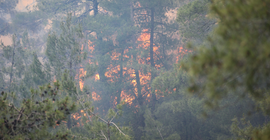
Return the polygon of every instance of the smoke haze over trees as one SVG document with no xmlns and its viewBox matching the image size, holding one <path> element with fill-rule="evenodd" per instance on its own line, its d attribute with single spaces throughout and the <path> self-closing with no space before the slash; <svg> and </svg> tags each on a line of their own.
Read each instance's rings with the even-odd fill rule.
<svg viewBox="0 0 270 140">
<path fill-rule="evenodd" d="M 0 124 L 1 128 L 0 139 L 60 139 L 151 140 L 223 140 L 227 139 L 256 140 L 270 140 L 269 113 L 269 58 L 270 54 L 269 33 L 270 1 L 260 0 L 111 0 L 0 0 L 0 35 L 2 40 L 0 46 Z"/>
</svg>

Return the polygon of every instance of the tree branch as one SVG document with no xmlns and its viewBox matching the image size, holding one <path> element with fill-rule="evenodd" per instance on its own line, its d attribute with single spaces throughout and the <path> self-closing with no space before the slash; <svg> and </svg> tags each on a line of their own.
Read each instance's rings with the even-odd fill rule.
<svg viewBox="0 0 270 140">
<path fill-rule="evenodd" d="M 107 138 L 104 134 L 102 130 L 101 131 L 102 136 L 106 139 L 104 140 L 107 140 Z"/>
<path fill-rule="evenodd" d="M 159 127 L 156 128 L 159 133 L 161 138 L 163 139 L 161 140 L 165 140 L 164 139 L 159 129 L 157 128 Z"/>
<path fill-rule="evenodd" d="M 115 123 L 111 122 L 110 123 L 112 124 L 117 128 L 119 132 L 125 136 L 127 135 L 123 133 Z"/>
<path fill-rule="evenodd" d="M 113 118 L 108 122 L 112 122 L 112 120 L 118 115 L 116 114 L 120 111 L 117 111 Z"/>
</svg>

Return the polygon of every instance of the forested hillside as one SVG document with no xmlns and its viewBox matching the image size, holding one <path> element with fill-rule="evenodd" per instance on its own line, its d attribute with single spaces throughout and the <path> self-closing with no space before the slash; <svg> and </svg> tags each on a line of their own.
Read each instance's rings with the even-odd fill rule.
<svg viewBox="0 0 270 140">
<path fill-rule="evenodd" d="M 270 140 L 269 105 L 269 88 L 270 42 L 269 38 L 270 30 L 270 0 L 264 0 L 21 0 L 0 0 L 0 36 L 2 40 L 0 46 L 0 139 L 4 140 L 63 139 L 147 140 L 225 140 L 229 139 L 252 140 Z"/>
</svg>

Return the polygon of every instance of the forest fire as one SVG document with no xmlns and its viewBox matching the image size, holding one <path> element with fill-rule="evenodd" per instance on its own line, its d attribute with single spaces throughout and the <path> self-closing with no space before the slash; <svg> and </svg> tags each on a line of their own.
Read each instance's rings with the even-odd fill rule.
<svg viewBox="0 0 270 140">
<path fill-rule="evenodd" d="M 111 58 L 111 63 L 108 67 L 104 75 L 107 79 L 108 82 L 117 82 L 121 76 L 120 72 L 122 68 L 122 74 L 125 78 L 125 80 L 130 82 L 130 85 L 132 85 L 133 89 L 128 89 L 128 90 L 123 87 L 120 92 L 121 92 L 121 100 L 126 102 L 127 104 L 132 105 L 136 97 L 134 96 L 138 96 L 138 88 L 135 71 L 133 68 L 129 68 L 125 66 L 121 67 L 120 65 L 114 65 L 114 63 L 120 61 L 121 53 L 115 51 L 109 54 Z M 145 65 L 144 67 L 139 68 L 138 72 L 140 81 L 141 90 L 140 92 L 146 101 L 150 102 L 151 96 L 151 88 L 150 86 L 152 73 L 147 68 L 150 63 L 150 57 L 149 52 L 147 57 L 140 57 L 144 52 L 142 51 L 148 51 L 150 44 L 150 34 L 148 29 L 143 29 L 141 35 L 137 38 L 138 46 L 135 48 L 142 49 L 136 56 L 137 63 Z M 162 58 L 159 51 L 160 47 L 153 44 L 153 49 L 154 55 L 153 57 L 154 61 L 156 70 L 160 68 L 164 65 L 155 63 Z M 131 66 L 133 62 L 133 55 L 128 55 L 129 51 L 133 47 L 127 47 L 123 52 L 122 61 L 131 57 L 131 58 L 128 62 Z M 93 57 L 95 48 L 95 45 L 88 39 L 88 49 L 89 55 Z M 84 81 L 81 79 L 86 73 L 82 67 L 79 72 L 80 82 L 79 80 L 80 89 L 82 90 L 84 86 Z M 177 52 L 181 54 L 176 56 L 178 62 L 183 53 L 183 54 L 187 53 L 187 50 L 184 51 L 183 47 L 180 47 Z M 95 101 L 101 100 L 100 94 L 99 96 L 96 91 L 92 91 L 92 99 Z M 96 81 L 100 80 L 100 76 L 98 72 L 94 76 L 94 80 Z M 112 97 L 113 104 L 117 104 L 117 97 Z M 95 63 L 88 59 L 89 63 L 91 64 Z"/>
<path fill-rule="evenodd" d="M 95 81 L 101 80 L 100 79 L 100 78 L 99 74 L 96 74 L 95 77 Z"/>
<path fill-rule="evenodd" d="M 119 55 L 120 57 L 121 53 L 113 52 L 111 56 L 111 59 L 114 60 L 119 60 Z"/>
<path fill-rule="evenodd" d="M 177 49 L 175 52 L 176 56 L 176 62 L 177 64 L 182 57 L 183 59 L 183 56 L 193 51 L 186 49 L 185 49 L 181 46 L 178 48 Z"/>
<path fill-rule="evenodd" d="M 137 40 L 137 41 L 142 42 L 142 43 L 137 46 L 137 48 L 141 48 L 148 49 L 150 45 L 150 33 L 148 33 L 148 29 L 143 29 L 142 33 Z"/>
<path fill-rule="evenodd" d="M 122 91 L 121 94 L 121 100 L 126 101 L 124 102 L 130 105 L 132 105 L 133 101 L 135 98 L 135 97 L 127 94 L 126 92 Z"/>
<path fill-rule="evenodd" d="M 99 96 L 94 90 L 92 93 L 92 99 L 95 101 L 101 100 L 100 94 Z"/>
<path fill-rule="evenodd" d="M 123 101 L 129 105 L 136 105 L 133 103 L 136 98 L 135 96 L 138 96 L 138 86 L 137 84 L 135 71 L 133 68 L 129 68 L 125 66 L 121 68 L 123 69 L 122 73 L 126 78 L 127 81 L 130 81 L 130 85 L 132 85 L 133 89 L 134 90 L 130 89 L 127 90 L 123 88 L 121 91 L 121 101 Z M 151 83 L 151 71 L 146 70 L 142 68 L 138 69 L 140 81 L 141 90 L 140 92 L 145 99 L 146 101 L 150 102 L 151 98 L 151 88 L 149 83 Z M 107 68 L 107 70 L 104 74 L 105 77 L 108 78 L 108 82 L 115 82 L 119 79 L 120 75 L 121 66 L 119 65 L 114 66 L 112 62 L 111 63 Z M 149 49 L 150 43 L 150 33 L 148 33 L 148 29 L 143 29 L 142 34 L 138 37 L 137 42 L 138 40 L 139 44 L 136 48 L 141 48 L 145 50 Z M 86 74 L 86 72 L 84 68 L 80 68 L 79 71 L 79 85 L 81 90 L 83 90 L 84 84 L 83 78 Z M 149 64 L 150 58 L 149 53 L 147 58 L 140 58 L 138 53 L 136 60 L 140 64 Z M 95 46 L 89 39 L 88 44 L 88 51 L 90 56 L 94 55 Z M 117 61 L 121 60 L 120 59 L 121 53 L 115 52 L 110 53 L 111 57 L 111 61 Z M 159 59 L 157 55 L 159 55 L 159 46 L 155 46 L 155 43 L 153 49 L 154 53 L 154 60 L 156 61 Z M 101 100 L 100 94 L 99 96 L 96 91 L 92 91 L 92 100 L 97 101 Z M 82 116 L 82 115 L 86 115 L 83 111 L 82 109 L 81 111 L 82 114 L 78 113 L 72 114 L 72 116 L 75 120 L 79 120 Z M 130 48 L 128 48 L 124 50 L 123 57 L 121 58 L 126 59 L 131 57 L 128 54 Z M 94 80 L 96 81 L 100 80 L 100 76 L 98 72 L 96 75 L 95 73 Z M 117 103 L 117 97 L 112 97 L 114 107 Z M 155 67 L 158 68 L 162 67 L 162 65 L 155 64 Z M 91 64 L 95 63 L 88 59 L 89 63 Z M 80 126 L 79 122 L 76 126 Z M 130 94 L 133 92 L 135 94 Z M 183 49 L 178 49 L 181 50 Z M 159 98 L 162 96 L 158 97 Z"/>
<path fill-rule="evenodd" d="M 83 78 L 86 74 L 86 71 L 82 68 L 80 68 L 79 73 L 79 85 L 81 90 L 83 90 L 84 85 L 84 81 Z"/>
<path fill-rule="evenodd" d="M 82 117 L 79 113 L 76 113 L 72 114 L 73 119 L 78 120 Z"/>
<path fill-rule="evenodd" d="M 91 45 L 94 43 L 89 40 L 88 41 L 88 49 L 90 54 L 92 54 L 95 48 L 95 45 Z"/>
<path fill-rule="evenodd" d="M 120 69 L 120 65 L 118 65 L 114 67 L 113 66 L 111 63 L 107 69 L 107 72 L 105 72 L 105 76 L 108 78 L 108 81 L 114 82 L 116 81 L 113 79 L 118 79 L 119 78 L 119 74 L 117 73 L 119 73 Z M 113 75 L 118 74 L 116 76 Z"/>
</svg>

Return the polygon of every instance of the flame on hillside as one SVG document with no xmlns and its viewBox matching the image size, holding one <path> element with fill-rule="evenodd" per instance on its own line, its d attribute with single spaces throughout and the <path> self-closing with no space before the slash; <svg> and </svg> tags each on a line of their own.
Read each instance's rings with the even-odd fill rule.
<svg viewBox="0 0 270 140">
<path fill-rule="evenodd" d="M 86 74 L 86 71 L 82 68 L 80 68 L 79 71 L 79 85 L 81 90 L 83 90 L 84 84 L 83 78 Z"/>
<path fill-rule="evenodd" d="M 79 74 L 78 72 L 79 78 L 79 85 L 81 92 L 83 90 L 84 84 L 84 76 L 86 76 L 87 71 L 84 70 L 84 67 L 83 69 L 81 64 L 80 66 L 82 67 L 79 69 Z M 84 52 L 82 52 L 84 48 L 84 45 L 82 45 L 81 48 L 81 54 Z"/>
<path fill-rule="evenodd" d="M 88 41 L 88 45 L 89 53 L 92 54 L 95 49 L 95 45 L 91 45 L 94 43 L 89 40 Z"/>
<path fill-rule="evenodd" d="M 105 72 L 105 75 L 108 79 L 108 81 L 115 82 L 120 76 L 119 71 L 120 73 L 120 65 L 118 65 L 114 67 L 113 66 L 111 63 L 107 69 L 107 72 Z"/>
<path fill-rule="evenodd" d="M 82 117 L 79 113 L 76 113 L 72 114 L 73 119 L 78 120 Z"/>
<path fill-rule="evenodd" d="M 92 99 L 95 101 L 101 100 L 100 94 L 99 96 L 94 90 L 92 93 Z"/>
<path fill-rule="evenodd" d="M 148 49 L 150 45 L 150 33 L 148 33 L 148 29 L 143 29 L 142 33 L 143 32 L 138 38 L 137 41 L 143 42 L 137 46 L 137 48 L 141 48 Z"/>
<path fill-rule="evenodd" d="M 136 96 L 138 97 L 138 86 L 137 84 L 135 70 L 132 68 L 123 67 L 123 76 L 126 77 L 125 81 L 129 81 L 133 88 L 133 90 L 128 90 L 122 89 L 121 94 L 121 100 L 124 100 L 127 104 L 132 105 L 134 100 L 135 100 Z M 138 38 L 137 40 L 139 44 L 136 48 L 140 49 L 144 49 L 136 56 L 136 60 L 137 60 L 139 64 L 145 64 L 149 65 L 150 63 L 150 53 L 148 53 L 148 57 L 144 58 L 140 57 L 143 52 L 143 50 L 145 50 L 149 49 L 150 45 L 150 34 L 148 31 L 148 29 L 144 29 L 141 34 Z M 143 68 L 138 69 L 140 81 L 141 90 L 140 92 L 144 98 L 148 101 L 150 101 L 151 97 L 151 88 L 149 84 L 151 81 L 151 72 L 147 70 L 143 70 Z M 120 65 L 115 66 L 111 64 L 107 69 L 107 71 L 105 74 L 109 81 L 114 82 L 119 78 L 120 66 Z M 159 47 L 154 44 L 153 48 L 154 56 L 154 61 L 156 62 L 159 58 L 156 56 L 160 54 L 159 51 Z M 128 62 L 129 65 L 132 65 L 132 61 L 133 56 L 131 55 L 132 56 L 125 55 L 129 52 L 129 48 L 125 49 L 123 55 L 123 59 L 132 57 L 131 58 Z M 116 52 L 113 52 L 111 56 L 111 60 L 114 61 L 119 60 L 121 54 Z M 156 68 L 159 68 L 163 66 L 155 63 Z M 115 103 L 117 101 L 114 101 L 114 105 Z"/>
<path fill-rule="evenodd" d="M 120 58 L 122 54 L 122 61 L 129 58 L 127 65 L 132 65 L 134 62 L 133 55 L 129 55 L 129 51 L 133 47 L 128 47 L 124 49 L 123 54 L 119 53 L 119 50 L 110 53 L 111 59 L 111 64 L 107 68 L 106 72 L 104 74 L 108 81 L 109 82 L 119 82 L 121 68 L 123 73 L 123 77 L 125 81 L 129 82 L 132 88 L 128 89 L 122 88 L 120 92 L 121 100 L 125 101 L 127 104 L 132 105 L 134 100 L 138 97 L 138 88 L 135 71 L 134 69 L 126 66 L 121 67 L 120 65 L 114 65 L 121 60 Z M 139 74 L 141 90 L 140 92 L 142 96 L 146 99 L 146 101 L 150 102 L 151 96 L 151 88 L 149 83 L 151 83 L 151 71 L 147 68 L 150 64 L 150 54 L 148 51 L 150 46 L 150 34 L 148 29 L 144 29 L 141 34 L 137 39 L 137 43 L 140 43 L 136 48 L 142 50 L 137 54 L 136 59 L 137 63 L 145 65 L 147 67 L 142 67 L 138 69 Z M 153 53 L 154 51 L 153 57 L 155 65 L 155 68 L 160 69 L 163 65 L 158 61 L 163 58 L 160 54 L 160 46 L 153 44 Z M 180 47 L 172 53 L 176 53 L 176 57 L 177 61 L 185 54 L 189 52 L 189 51 L 183 49 L 183 47 Z M 88 44 L 88 48 L 90 57 L 93 57 L 95 55 L 93 54 L 95 47 L 89 39 Z M 96 101 L 101 100 L 101 98 L 93 88 L 92 95 L 92 99 Z M 117 103 L 117 97 L 112 95 L 113 104 L 116 105 Z M 94 77 L 95 81 L 100 80 L 100 76 L 98 72 Z M 148 56 L 139 57 L 146 51 Z M 85 73 L 84 69 L 80 69 L 80 73 Z M 157 94 L 157 99 L 164 96 Z M 81 82 L 80 86 L 81 90 L 83 86 L 83 82 Z M 95 63 L 90 61 L 89 59 L 89 63 L 91 64 Z"/>
<path fill-rule="evenodd" d="M 135 99 L 135 97 L 128 94 L 124 91 L 122 91 L 121 94 L 121 100 L 126 101 L 124 102 L 130 105 L 132 104 L 134 99 Z"/>
<path fill-rule="evenodd" d="M 146 50 L 150 47 L 150 32 L 149 34 L 148 29 L 145 29 L 141 32 L 143 32 L 136 41 L 140 42 L 142 43 L 138 45 L 137 48 L 142 48 Z M 159 50 L 160 46 L 155 46 L 157 45 L 153 44 L 153 50 L 154 54 L 153 57 L 155 65 L 156 68 L 160 68 L 163 66 L 160 64 L 156 64 L 157 61 L 161 58 L 163 57 L 159 55 L 161 54 L 160 53 Z M 137 60 L 139 64 L 150 64 L 150 53 L 147 58 L 145 58 L 137 57 Z"/>
<path fill-rule="evenodd" d="M 176 51 L 176 62 L 177 64 L 182 57 L 183 59 L 183 56 L 193 51 L 186 49 L 184 49 L 181 45 Z"/>
<path fill-rule="evenodd" d="M 96 74 L 95 77 L 95 81 L 100 80 L 100 78 L 99 74 Z"/>
</svg>

